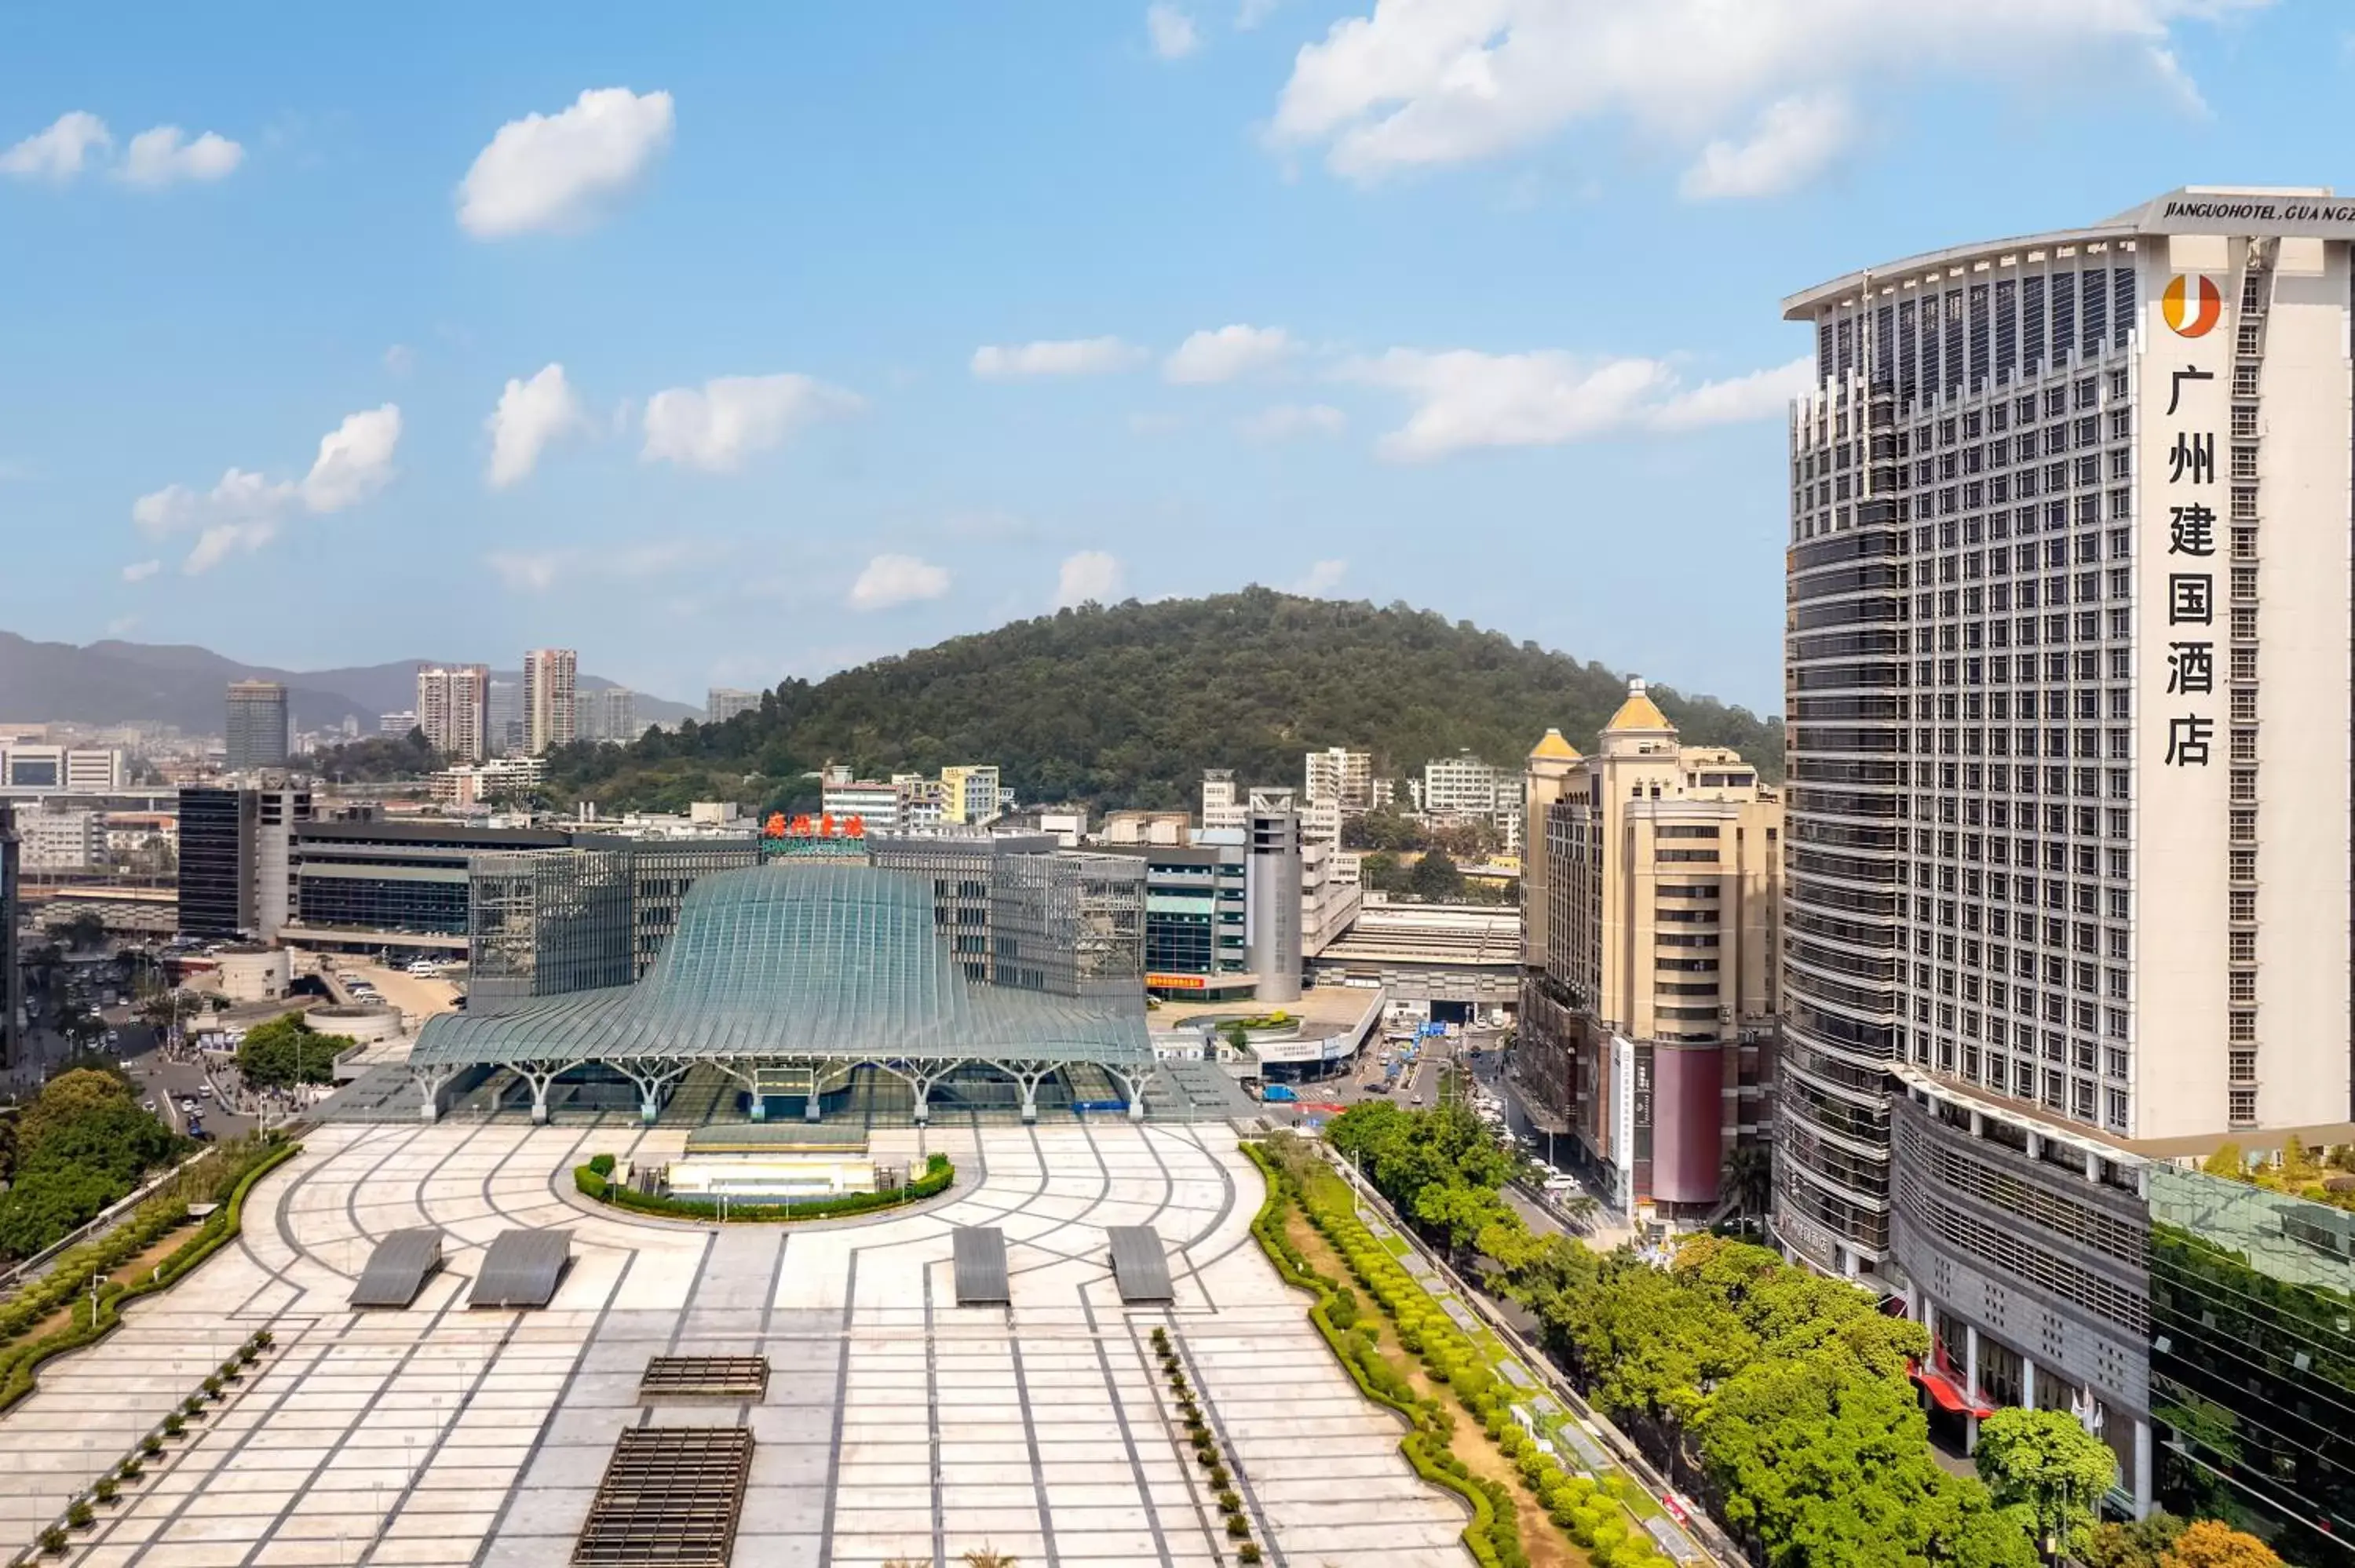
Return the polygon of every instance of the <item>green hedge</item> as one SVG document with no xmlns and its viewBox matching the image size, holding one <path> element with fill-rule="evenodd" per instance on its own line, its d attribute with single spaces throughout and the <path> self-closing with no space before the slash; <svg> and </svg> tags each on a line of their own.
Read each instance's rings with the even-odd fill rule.
<svg viewBox="0 0 2355 1568">
<path fill-rule="evenodd" d="M 67 1255 L 42 1283 L 42 1294 L 80 1298 L 69 1325 L 41 1339 L 0 1351 L 0 1410 L 5 1410 L 33 1391 L 38 1368 L 49 1359 L 97 1341 L 119 1324 L 123 1308 L 131 1301 L 170 1287 L 236 1236 L 241 1224 L 243 1202 L 255 1182 L 301 1150 L 301 1144 L 276 1141 L 251 1150 L 251 1161 L 236 1180 L 226 1202 L 205 1220 L 186 1241 L 170 1254 L 150 1278 L 125 1286 L 111 1284 L 101 1287 L 94 1314 L 80 1288 L 98 1268 L 86 1266 L 62 1280 L 58 1277 L 68 1262 L 81 1255 L 82 1248 Z M 165 1225 L 123 1249 L 107 1267 L 118 1266 L 156 1238 Z M 89 1250 L 95 1254 L 110 1250 L 119 1235 L 140 1229 L 134 1222 Z M 169 1189 L 142 1206 L 139 1215 L 175 1193 Z M 67 1303 L 62 1299 L 51 1299 L 40 1311 L 43 1317 Z M 181 1195 L 175 1200 L 182 1215 L 189 1200 Z"/>
<path fill-rule="evenodd" d="M 1352 1332 L 1335 1322 L 1335 1306 L 1346 1300 L 1342 1313 L 1355 1322 L 1359 1305 L 1347 1287 L 1316 1271 L 1284 1233 L 1282 1221 L 1292 1187 L 1288 1175 L 1254 1143 L 1241 1146 L 1266 1178 L 1267 1196 L 1252 1223 L 1252 1231 L 1284 1281 L 1318 1298 L 1308 1312 L 1312 1322 L 1367 1400 L 1398 1412 L 1410 1425 L 1400 1445 L 1419 1478 L 1462 1499 L 1474 1516 L 1464 1534 L 1464 1542 L 1482 1568 L 1521 1568 L 1528 1562 L 1519 1542 L 1516 1520 L 1509 1505 L 1500 1511 L 1488 1488 L 1473 1478 L 1449 1446 L 1455 1422 L 1437 1401 L 1417 1399 L 1412 1387 L 1380 1352 L 1369 1329 Z"/>
<path fill-rule="evenodd" d="M 729 1202 L 723 1213 L 717 1199 L 652 1196 L 607 1180 L 614 1161 L 603 1154 L 574 1169 L 576 1190 L 593 1200 L 636 1212 L 675 1218 L 755 1223 L 779 1223 L 853 1215 L 891 1209 L 928 1200 L 947 1192 L 954 1181 L 954 1169 L 944 1154 L 929 1155 L 924 1175 L 897 1190 L 781 1203 Z"/>
<path fill-rule="evenodd" d="M 1522 1485 L 1546 1510 L 1551 1521 L 1590 1553 L 1599 1568 L 1666 1568 L 1668 1561 L 1609 1491 L 1608 1484 L 1569 1473 L 1554 1457 L 1540 1453 L 1512 1415 L 1513 1392 L 1491 1371 L 1487 1359 L 1397 1259 L 1348 1210 L 1321 1205 L 1293 1175 L 1257 1146 L 1246 1143 L 1245 1150 L 1269 1177 L 1272 1204 L 1280 1204 L 1276 1186 L 1296 1196 L 1309 1223 L 1329 1241 L 1360 1284 L 1392 1319 L 1401 1348 L 1422 1360 L 1433 1380 L 1447 1383 L 1515 1467 Z M 1486 1516 L 1476 1514 L 1466 1542 L 1483 1563 L 1510 1568 L 1526 1562 L 1508 1494 L 1501 1484 L 1469 1479 L 1467 1485 L 1494 1489 Z M 1309 1270 L 1282 1234 L 1280 1219 L 1253 1228 L 1288 1280 Z M 1367 1369 L 1321 1319 L 1318 1327 L 1371 1398 L 1396 1406 L 1396 1402 L 1371 1391 Z M 1391 1383 L 1406 1388 L 1403 1379 L 1361 1339 L 1355 1341 Z M 1312 1274 L 1314 1288 L 1348 1295 L 1347 1287 Z M 1441 1462 L 1460 1471 L 1462 1463 L 1449 1451 Z M 1473 1538 L 1485 1530 L 1492 1533 L 1486 1551 Z"/>
</svg>

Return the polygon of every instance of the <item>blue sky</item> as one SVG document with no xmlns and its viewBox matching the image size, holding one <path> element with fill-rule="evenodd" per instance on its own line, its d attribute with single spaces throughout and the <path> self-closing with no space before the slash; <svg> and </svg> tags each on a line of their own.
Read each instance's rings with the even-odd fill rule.
<svg viewBox="0 0 2355 1568">
<path fill-rule="evenodd" d="M 2355 12 L 2334 0 L 1193 0 L 976 5 L 899 6 L 9 8 L 0 33 L 0 627 L 43 639 L 193 641 L 253 662 L 307 668 L 427 654 L 513 664 L 526 646 L 578 646 L 585 668 L 674 698 L 827 670 L 1095 595 L 1200 595 L 1250 582 L 1421 606 L 1772 712 L 1780 708 L 1783 402 L 1805 334 L 1778 320 L 1781 296 L 1850 268 L 1963 239 L 2095 220 L 2179 184 L 2354 181 L 2342 123 Z"/>
</svg>

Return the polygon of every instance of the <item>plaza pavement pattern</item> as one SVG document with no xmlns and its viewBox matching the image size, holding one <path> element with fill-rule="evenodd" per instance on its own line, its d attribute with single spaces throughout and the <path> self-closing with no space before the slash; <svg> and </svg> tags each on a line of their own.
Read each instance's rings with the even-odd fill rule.
<svg viewBox="0 0 2355 1568">
<path fill-rule="evenodd" d="M 1076 1124 L 879 1133 L 879 1158 L 946 1151 L 960 1168 L 955 1193 L 921 1212 L 815 1225 L 698 1227 L 590 1209 L 571 1192 L 571 1166 L 597 1152 L 655 1160 L 680 1153 L 684 1133 L 615 1121 L 541 1127 L 495 1119 L 434 1127 L 328 1125 L 251 1195 L 242 1239 L 168 1293 L 134 1307 L 110 1340 L 45 1368 L 38 1391 L 0 1417 L 0 1549 L 21 1550 L 257 1328 L 277 1336 L 263 1365 L 76 1539 L 68 1563 L 106 1568 L 319 1568 L 357 1563 L 545 1568 L 566 1563 L 619 1431 L 645 1425 L 747 1424 L 757 1444 L 732 1563 L 767 1568 L 868 1568 L 890 1557 L 945 1565 L 986 1544 L 1033 1568 L 1204 1568 L 1233 1557 L 1153 1359 L 1151 1330 L 1166 1326 L 1188 1360 L 1271 1563 L 1305 1568 L 1467 1563 L 1460 1504 L 1412 1475 L 1392 1417 L 1359 1397 L 1248 1234 L 1262 1183 L 1225 1128 Z M 489 1240 L 513 1225 L 569 1229 L 574 1261 L 549 1309 L 471 1311 L 463 1303 Z M 637 1378 L 654 1354 L 765 1354 L 773 1370 L 762 1404 L 641 1405 Z M 420 1224 L 442 1230 L 448 1264 L 407 1311 L 354 1312 L 345 1301 L 376 1239 Z M 1171 1250 L 1174 1307 L 1124 1309 L 1109 1275 L 1105 1226 L 1154 1224 Z M 950 1258 L 954 1224 L 999 1224 L 1007 1235 L 1013 1308 L 956 1307 Z"/>
</svg>

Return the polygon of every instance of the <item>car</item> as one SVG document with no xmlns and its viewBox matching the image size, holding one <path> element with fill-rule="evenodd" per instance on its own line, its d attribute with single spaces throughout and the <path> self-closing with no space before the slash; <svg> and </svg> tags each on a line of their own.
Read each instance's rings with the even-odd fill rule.
<svg viewBox="0 0 2355 1568">
<path fill-rule="evenodd" d="M 1385 1080 L 1377 1079 L 1369 1082 L 1364 1086 L 1366 1093 L 1386 1095 L 1391 1092 L 1391 1085 Z"/>
<path fill-rule="evenodd" d="M 1423 1106 L 1424 1097 L 1419 1088 L 1411 1097 L 1411 1105 L 1417 1107 Z"/>
<path fill-rule="evenodd" d="M 203 1098 L 209 1100 L 215 1097 L 214 1090 L 208 1082 L 200 1088 L 199 1093 Z"/>
<path fill-rule="evenodd" d="M 410 962 L 406 968 L 406 972 L 412 977 L 421 978 L 438 978 L 441 972 L 440 966 L 429 960 L 421 959 Z"/>
<path fill-rule="evenodd" d="M 151 1097 L 143 1102 L 143 1109 L 152 1116 L 157 1110 L 156 1102 Z"/>
</svg>

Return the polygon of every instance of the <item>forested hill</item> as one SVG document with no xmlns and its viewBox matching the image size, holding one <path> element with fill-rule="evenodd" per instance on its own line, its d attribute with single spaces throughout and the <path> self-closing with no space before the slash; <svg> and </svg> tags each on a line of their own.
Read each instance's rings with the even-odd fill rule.
<svg viewBox="0 0 2355 1568">
<path fill-rule="evenodd" d="M 762 709 L 722 724 L 653 733 L 628 748 L 574 747 L 554 759 L 549 789 L 560 806 L 583 798 L 615 807 L 677 809 L 692 798 L 735 798 L 766 809 L 815 794 L 800 773 L 836 760 L 870 778 L 962 762 L 996 762 L 1007 787 L 1024 801 L 1083 801 L 1097 809 L 1193 805 L 1204 768 L 1231 768 L 1241 783 L 1299 784 L 1305 751 L 1338 744 L 1373 751 L 1378 774 L 1407 777 L 1429 759 L 1466 748 L 1497 764 L 1518 764 L 1550 726 L 1584 750 L 1625 694 L 1624 675 L 1424 611 L 1295 597 L 1257 588 L 1213 598 L 1069 609 L 848 670 L 815 683 L 791 679 L 765 696 Z M 1688 742 L 1734 745 L 1772 778 L 1781 777 L 1782 726 L 1707 698 L 1688 698 L 1656 683 L 1652 691 Z"/>
</svg>

